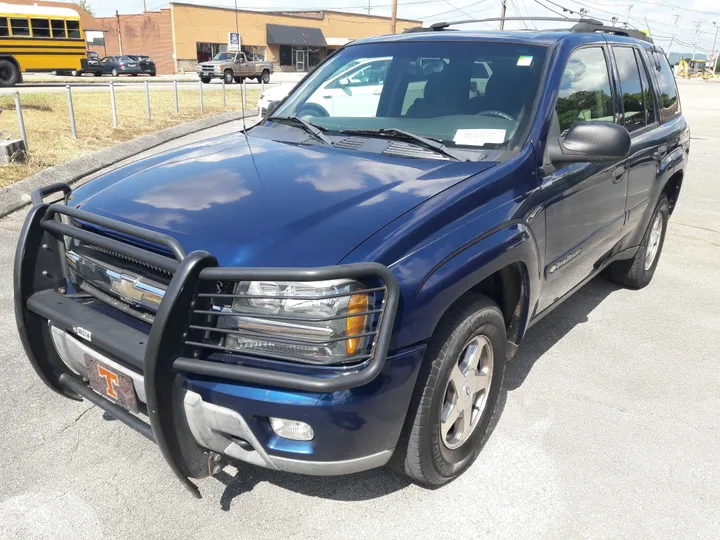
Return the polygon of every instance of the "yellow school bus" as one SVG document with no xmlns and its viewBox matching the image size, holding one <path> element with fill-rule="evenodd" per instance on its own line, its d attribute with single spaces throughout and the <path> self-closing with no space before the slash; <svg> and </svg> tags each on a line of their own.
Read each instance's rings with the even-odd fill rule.
<svg viewBox="0 0 720 540">
<path fill-rule="evenodd" d="M 71 9 L 40 6 L 0 3 L 0 86 L 4 87 L 13 86 L 22 81 L 22 72 L 79 71 L 87 67 L 85 38 L 78 13 Z"/>
</svg>

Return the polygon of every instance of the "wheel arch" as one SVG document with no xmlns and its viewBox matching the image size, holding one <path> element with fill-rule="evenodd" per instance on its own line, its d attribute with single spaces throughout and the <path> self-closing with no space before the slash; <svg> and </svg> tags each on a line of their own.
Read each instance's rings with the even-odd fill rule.
<svg viewBox="0 0 720 540">
<path fill-rule="evenodd" d="M 671 216 L 677 202 L 682 185 L 684 174 L 684 170 L 681 169 L 675 172 L 668 180 L 662 189 L 662 193 L 665 194 L 668 199 L 669 205 L 669 213 Z"/>
</svg>

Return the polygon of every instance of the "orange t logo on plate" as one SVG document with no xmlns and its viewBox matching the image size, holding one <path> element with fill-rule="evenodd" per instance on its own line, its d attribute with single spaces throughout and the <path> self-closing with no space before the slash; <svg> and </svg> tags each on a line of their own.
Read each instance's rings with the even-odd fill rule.
<svg viewBox="0 0 720 540">
<path fill-rule="evenodd" d="M 97 371 L 100 377 L 104 378 L 106 382 L 106 391 L 107 395 L 117 400 L 118 396 L 115 387 L 119 385 L 119 380 L 117 374 L 110 371 L 99 365 L 97 367 Z"/>
</svg>

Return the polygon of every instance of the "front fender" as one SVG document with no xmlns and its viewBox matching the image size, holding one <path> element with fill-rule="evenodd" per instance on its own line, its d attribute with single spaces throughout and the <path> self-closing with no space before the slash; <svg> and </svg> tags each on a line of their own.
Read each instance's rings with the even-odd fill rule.
<svg viewBox="0 0 720 540">
<path fill-rule="evenodd" d="M 447 257 L 436 263 L 416 286 L 414 291 L 403 291 L 404 303 L 402 307 L 403 316 L 400 328 L 396 330 L 395 343 L 400 347 L 431 337 L 440 319 L 455 302 L 476 285 L 494 273 L 512 264 L 518 264 L 522 274 L 521 315 L 517 325 L 517 340 L 521 338 L 527 328 L 532 306 L 536 303 L 540 289 L 541 269 L 538 244 L 530 226 L 524 221 L 509 222 L 484 234 L 459 248 Z M 402 275 L 406 270 L 424 264 L 420 252 L 417 257 L 403 260 L 393 270 Z"/>
</svg>

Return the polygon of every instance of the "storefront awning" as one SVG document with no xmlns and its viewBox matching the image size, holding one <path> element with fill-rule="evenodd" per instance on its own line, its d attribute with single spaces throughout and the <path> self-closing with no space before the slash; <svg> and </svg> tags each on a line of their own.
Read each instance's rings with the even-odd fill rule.
<svg viewBox="0 0 720 540">
<path fill-rule="evenodd" d="M 325 38 L 321 30 L 316 28 L 270 24 L 266 24 L 267 44 L 290 45 L 301 45 L 317 47 L 323 47 L 327 46 Z"/>
</svg>

